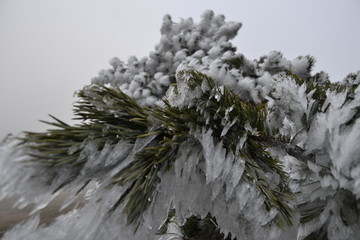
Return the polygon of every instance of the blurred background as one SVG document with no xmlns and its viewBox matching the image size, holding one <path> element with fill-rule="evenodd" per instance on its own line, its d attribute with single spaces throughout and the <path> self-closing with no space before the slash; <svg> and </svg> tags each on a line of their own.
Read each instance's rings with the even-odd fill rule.
<svg viewBox="0 0 360 240">
<path fill-rule="evenodd" d="M 360 1 L 356 0 L 291 0 L 231 0 L 221 1 L 189 0 L 173 1 L 157 0 L 151 1 L 90 0 L 0 0 L 0 142 L 9 133 L 16 135 L 23 131 L 42 131 L 48 127 L 37 120 L 49 120 L 49 113 L 69 123 L 72 119 L 72 105 L 76 100 L 73 96 L 75 91 L 90 83 L 92 77 L 96 76 L 99 71 L 110 67 L 108 61 L 113 57 L 118 57 L 125 62 L 132 54 L 140 58 L 148 55 L 160 38 L 160 25 L 165 14 L 170 14 L 175 23 L 182 18 L 192 17 L 197 23 L 204 10 L 211 9 L 217 14 L 224 14 L 227 21 L 241 22 L 243 25 L 233 43 L 248 59 L 256 59 L 274 50 L 281 51 L 287 59 L 291 60 L 300 55 L 313 55 L 317 60 L 314 72 L 322 70 L 329 73 L 331 81 L 341 81 L 348 73 L 360 70 L 360 13 Z"/>
</svg>

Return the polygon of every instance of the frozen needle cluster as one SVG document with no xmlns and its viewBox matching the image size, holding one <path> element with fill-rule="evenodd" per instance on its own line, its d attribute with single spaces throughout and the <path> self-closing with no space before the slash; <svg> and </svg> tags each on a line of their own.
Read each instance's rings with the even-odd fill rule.
<svg viewBox="0 0 360 240">
<path fill-rule="evenodd" d="M 15 206 L 20 208 L 30 204 L 34 206 L 31 218 L 14 226 L 4 234 L 3 239 L 157 239 L 161 240 L 190 239 L 357 239 L 360 234 L 360 72 L 349 74 L 342 82 L 332 83 L 325 72 L 311 73 L 315 60 L 309 56 L 301 56 L 291 61 L 284 58 L 280 52 L 272 52 L 255 60 L 249 60 L 236 51 L 230 40 L 235 37 L 242 24 L 225 21 L 224 17 L 207 10 L 198 24 L 187 18 L 175 24 L 169 15 L 163 18 L 160 42 L 148 56 L 141 59 L 130 57 L 126 63 L 116 58 L 111 60 L 112 69 L 104 70 L 87 86 L 77 92 L 79 99 L 74 106 L 74 114 L 79 124 L 69 125 L 54 117 L 52 122 L 45 122 L 53 128 L 43 133 L 26 132 L 18 138 L 10 137 L 0 145 L 0 200 L 15 195 L 18 199 Z M 62 214 L 49 224 L 40 224 L 39 213 L 58 195 L 66 195 L 63 207 L 68 206 L 83 193 L 83 203 L 69 212 Z"/>
</svg>

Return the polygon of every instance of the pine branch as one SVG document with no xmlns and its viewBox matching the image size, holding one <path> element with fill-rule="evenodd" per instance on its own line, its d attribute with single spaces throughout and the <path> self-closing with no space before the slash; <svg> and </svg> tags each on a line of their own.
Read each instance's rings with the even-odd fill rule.
<svg viewBox="0 0 360 240">
<path fill-rule="evenodd" d="M 312 110 L 311 115 L 316 112 L 320 112 L 324 111 L 325 112 L 328 107 L 323 105 L 327 97 L 327 91 L 330 91 L 338 93 L 343 92 L 347 92 L 346 100 L 344 104 L 350 100 L 352 100 L 354 95 L 355 90 L 360 84 L 346 84 L 338 82 L 330 82 L 329 80 L 321 83 L 311 80 L 306 80 L 301 78 L 289 71 L 280 74 L 280 78 L 289 78 L 294 79 L 299 86 L 306 84 L 306 94 L 307 94 L 313 91 L 312 98 L 317 102 L 312 106 L 314 106 Z"/>
<path fill-rule="evenodd" d="M 261 103 L 256 105 L 243 102 L 238 95 L 231 92 L 224 87 L 218 87 L 211 78 L 196 71 L 179 72 L 178 78 L 188 86 L 190 91 L 202 91 L 192 104 L 185 106 L 176 106 L 165 100 L 165 107 L 151 109 L 138 105 L 135 101 L 119 90 L 99 85 L 92 85 L 78 92 L 80 99 L 75 106 L 74 114 L 83 122 L 72 127 L 56 119 L 54 123 L 47 123 L 58 128 L 42 133 L 26 133 L 24 140 L 35 152 L 32 156 L 34 160 L 53 168 L 64 165 L 70 167 L 76 166 L 76 172 L 80 171 L 87 159 L 79 159 L 79 154 L 84 146 L 83 142 L 88 139 L 97 142 L 98 150 L 102 149 L 107 142 L 116 143 L 121 139 L 125 139 L 133 143 L 138 139 L 154 135 L 154 139 L 144 148 L 134 156 L 134 160 L 121 170 L 114 176 L 112 184 L 122 185 L 131 184 L 112 209 L 116 208 L 121 204 L 125 204 L 124 211 L 127 215 L 129 223 L 138 225 L 141 214 L 146 210 L 156 193 L 155 188 L 159 181 L 158 172 L 172 167 L 181 143 L 188 140 L 197 146 L 201 145 L 193 134 L 194 130 L 203 128 L 212 130 L 214 140 L 223 142 L 223 146 L 227 151 L 245 159 L 245 172 L 242 178 L 251 185 L 257 188 L 260 194 L 265 198 L 265 209 L 276 208 L 279 213 L 276 219 L 277 224 L 281 226 L 285 223 L 290 224 L 293 213 L 291 203 L 293 196 L 287 185 L 288 179 L 287 173 L 283 171 L 280 161 L 271 156 L 265 149 L 269 146 L 264 142 L 258 140 L 262 137 L 271 134 L 266 122 L 266 105 Z M 266 173 L 271 173 L 279 176 L 280 182 L 278 186 L 272 186 L 268 183 L 272 181 L 266 177 Z M 247 139 L 239 149 L 239 143 L 244 135 Z"/>
</svg>

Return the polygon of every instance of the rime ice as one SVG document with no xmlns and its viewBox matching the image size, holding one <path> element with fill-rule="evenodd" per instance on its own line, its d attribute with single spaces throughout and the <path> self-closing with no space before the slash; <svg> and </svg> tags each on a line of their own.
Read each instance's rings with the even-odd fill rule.
<svg viewBox="0 0 360 240">
<path fill-rule="evenodd" d="M 17 195 L 19 200 L 13 206 L 20 208 L 35 203 L 31 217 L 6 232 L 3 238 L 7 240 L 24 239 L 151 239 L 168 240 L 183 239 L 184 235 L 180 228 L 192 214 L 204 218 L 209 213 L 215 217 L 221 232 L 243 239 L 303 239 L 312 234 L 325 235 L 330 239 L 356 239 L 360 234 L 360 86 L 360 72 L 349 74 L 341 82 L 334 84 L 330 82 L 326 73 L 311 73 L 315 60 L 310 56 L 301 56 L 291 60 L 284 58 L 281 52 L 273 51 L 255 60 L 250 60 L 238 52 L 231 42 L 236 35 L 242 24 L 225 21 L 225 17 L 206 10 L 198 24 L 190 18 L 174 22 L 168 14 L 163 18 L 160 41 L 147 57 L 139 59 L 133 55 L 125 63 L 117 58 L 110 60 L 111 69 L 103 70 L 91 81 L 95 84 L 104 84 L 121 91 L 133 98 L 141 105 L 151 108 L 164 106 L 163 99 L 172 107 L 184 110 L 194 107 L 207 119 L 203 128 L 190 128 L 189 136 L 200 144 L 195 146 L 186 141 L 180 144 L 172 168 L 158 170 L 159 181 L 156 185 L 154 194 L 148 198 L 149 206 L 142 215 L 135 234 L 133 226 L 126 224 L 123 204 L 110 215 L 109 211 L 129 185 L 109 187 L 114 175 L 134 161 L 137 153 L 148 146 L 159 135 L 153 134 L 133 142 L 119 138 L 116 143 L 108 142 L 101 146 L 89 136 L 81 144 L 68 148 L 68 155 L 80 150 L 79 161 L 88 159 L 77 175 L 66 167 L 49 169 L 36 162 L 28 162 L 30 154 L 35 153 L 15 138 L 9 138 L 0 144 L 0 199 Z M 221 130 L 216 138 L 213 129 L 205 127 L 211 126 L 214 116 L 209 116 L 198 102 L 205 92 L 213 91 L 209 99 L 215 98 L 219 102 L 223 97 L 225 88 L 239 96 L 242 101 L 255 105 L 265 102 L 267 107 L 266 124 L 272 139 L 267 142 L 266 153 L 279 160 L 283 169 L 288 175 L 288 186 L 295 197 L 291 203 L 298 211 L 293 217 L 294 226 L 281 229 L 274 223 L 280 211 L 273 206 L 264 207 L 265 198 L 256 186 L 258 179 L 252 183 L 246 182 L 246 157 L 238 153 L 247 146 L 249 138 L 257 136 L 257 129 L 248 123 L 244 125 L 244 132 L 238 133 L 235 153 L 227 151 L 223 139 L 230 134 L 238 118 L 229 119 L 234 106 L 228 106 L 221 122 Z M 50 201 L 63 192 L 67 194 L 63 207 L 70 205 L 88 182 L 95 185 L 85 195 L 84 205 L 58 217 L 48 225 L 39 225 L 39 211 L 48 205 Z M 178 77 L 177 72 L 190 69 L 198 71 L 211 77 L 219 88 L 216 92 L 204 81 L 193 89 L 187 84 L 188 76 Z M 262 172 L 272 190 L 282 192 L 279 174 L 275 171 Z M 176 210 L 163 236 L 155 235 L 164 222 L 170 209 Z M 105 96 L 95 107 L 100 112 L 109 107 L 116 106 L 115 102 Z M 102 130 L 104 137 L 111 130 L 107 124 Z M 63 183 L 72 178 L 72 184 L 63 189 Z M 120 113 L 115 108 L 109 113 L 117 117 Z M 84 93 L 91 95 L 90 86 L 84 88 Z"/>
</svg>

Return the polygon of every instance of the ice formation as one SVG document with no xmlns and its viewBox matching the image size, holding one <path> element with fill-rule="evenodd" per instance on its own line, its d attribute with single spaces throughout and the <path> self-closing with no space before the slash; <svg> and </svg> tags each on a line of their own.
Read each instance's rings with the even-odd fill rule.
<svg viewBox="0 0 360 240">
<path fill-rule="evenodd" d="M 206 10 L 198 24 L 191 19 L 185 19 L 175 24 L 168 15 L 163 18 L 160 42 L 148 56 L 141 59 L 130 57 L 126 63 L 115 58 L 110 61 L 111 69 L 101 71 L 83 91 L 88 98 L 96 98 L 91 90 L 96 84 L 104 84 L 135 99 L 139 106 L 164 108 L 166 104 L 180 112 L 195 111 L 201 118 L 201 125 L 186 123 L 188 140 L 178 143 L 171 166 L 153 165 L 145 179 L 154 177 L 153 193 L 146 197 L 146 207 L 139 220 L 128 224 L 127 217 L 129 213 L 125 204 L 119 204 L 119 199 L 131 186 L 133 182 L 113 185 L 114 178 L 136 162 L 137 154 L 147 148 L 151 148 L 159 135 L 154 131 L 162 127 L 155 115 L 148 117 L 150 123 L 148 136 L 138 138 L 134 141 L 116 136 L 116 141 L 96 140 L 112 134 L 116 126 L 109 124 L 98 130 L 99 135 L 87 136 L 66 150 L 69 156 L 79 153 L 74 165 L 61 165 L 51 168 L 38 161 L 32 161 L 37 152 L 30 148 L 34 143 L 19 144 L 21 140 L 15 137 L 6 138 L 0 145 L 0 200 L 12 196 L 17 196 L 18 200 L 13 206 L 20 208 L 34 203 L 34 209 L 29 219 L 14 226 L 3 235 L 4 240 L 25 239 L 156 239 L 166 240 L 185 239 L 185 233 L 181 227 L 193 214 L 203 219 L 209 214 L 216 219 L 217 226 L 224 235 L 230 234 L 238 239 L 274 239 L 357 239 L 360 234 L 360 151 L 358 145 L 360 141 L 360 72 L 350 74 L 340 83 L 331 83 L 324 72 L 311 74 L 314 58 L 307 56 L 301 56 L 291 61 L 284 58 L 280 52 L 271 52 L 257 60 L 250 60 L 238 53 L 230 41 L 241 27 L 240 23 L 226 22 L 224 16 Z M 295 198 L 288 205 L 296 211 L 292 218 L 293 226 L 284 225 L 282 230 L 276 223 L 281 210 L 268 202 L 267 196 L 258 189 L 259 181 L 266 181 L 266 185 L 273 193 L 289 187 Z M 40 225 L 39 220 L 39 211 L 48 205 L 57 195 L 66 193 L 67 197 L 63 207 L 68 206 L 89 183 L 93 185 L 85 194 L 84 205 L 58 217 L 48 225 Z M 207 109 L 224 102 L 228 93 L 236 94 L 246 105 L 266 107 L 266 116 L 261 123 L 259 119 L 241 119 L 233 113 L 237 111 L 236 100 L 224 109 L 219 107 L 212 115 Z M 120 103 L 105 95 L 101 102 L 88 102 L 98 113 L 120 119 L 123 113 L 117 109 Z M 212 86 L 204 79 L 196 86 L 189 84 L 190 75 L 179 74 L 193 69 L 212 78 L 216 85 Z M 244 151 L 251 141 L 261 141 L 266 148 L 258 150 L 268 158 Z M 249 156 L 256 157 L 254 164 L 259 162 L 258 178 L 251 182 L 249 174 Z M 282 169 L 269 168 L 271 159 L 277 159 Z M 166 231 L 160 234 L 159 229 L 168 220 Z M 285 171 L 288 176 L 285 184 L 280 171 Z M 175 215 L 168 219 L 168 212 L 175 208 Z M 237 139 L 229 145 L 228 139 Z M 237 133 L 239 123 L 243 124 Z"/>
</svg>

